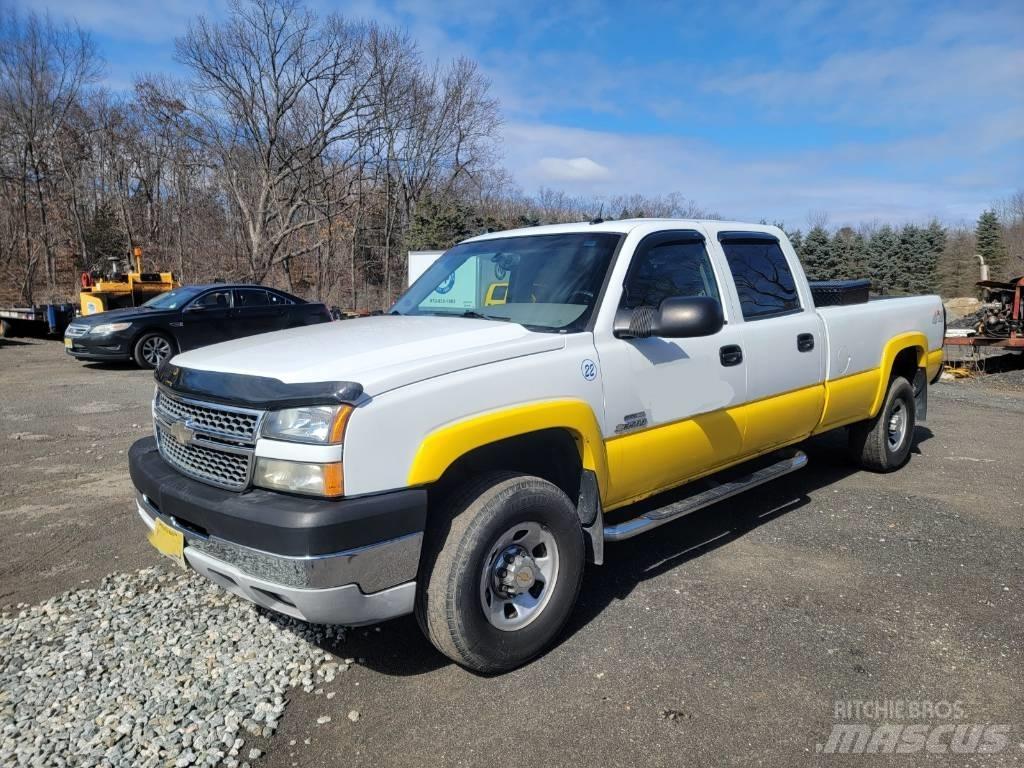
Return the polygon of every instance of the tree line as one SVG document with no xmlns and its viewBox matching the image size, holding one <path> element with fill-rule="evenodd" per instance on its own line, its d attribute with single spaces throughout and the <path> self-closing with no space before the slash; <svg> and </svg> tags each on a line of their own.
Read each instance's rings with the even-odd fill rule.
<svg viewBox="0 0 1024 768">
<path fill-rule="evenodd" d="M 926 225 L 906 224 L 899 228 L 888 224 L 867 224 L 855 229 L 847 226 L 830 231 L 822 214 L 812 215 L 809 231 L 796 230 L 787 232 L 812 281 L 870 277 L 874 289 L 880 293 L 897 294 L 939 293 L 946 297 L 975 295 L 982 261 L 988 266 L 990 279 L 1003 280 L 1024 275 L 1024 194 L 1024 190 L 1008 198 L 980 215 L 974 228 L 944 226 L 936 219 Z"/>
<path fill-rule="evenodd" d="M 516 187 L 499 160 L 500 107 L 475 62 L 466 58 L 431 63 L 404 30 L 311 12 L 297 0 L 235 0 L 223 22 L 197 17 L 174 45 L 182 75 L 142 74 L 127 94 L 102 87 L 103 62 L 91 37 L 74 24 L 59 24 L 46 16 L 9 9 L 0 16 L 0 304 L 73 300 L 81 271 L 110 271 L 137 246 L 143 248 L 146 271 L 172 270 L 184 284 L 231 278 L 271 284 L 348 309 L 384 308 L 404 288 L 407 250 L 443 248 L 481 231 L 566 221 L 636 216 L 717 217 L 682 195 L 623 195 L 608 199 L 582 198 L 547 188 L 528 196 Z M 932 224 L 898 229 L 885 225 L 829 231 L 823 221 L 792 235 L 813 276 L 823 278 L 870 274 L 884 290 L 969 292 L 976 272 L 974 252 L 984 252 L 996 274 L 1024 270 L 1024 195 L 1018 193 L 971 232 Z"/>
</svg>

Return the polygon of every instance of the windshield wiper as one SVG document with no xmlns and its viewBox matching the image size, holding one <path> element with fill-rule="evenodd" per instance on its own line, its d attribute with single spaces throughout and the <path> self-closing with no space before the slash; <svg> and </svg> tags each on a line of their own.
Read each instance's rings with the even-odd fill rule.
<svg viewBox="0 0 1024 768">
<path fill-rule="evenodd" d="M 511 322 L 511 318 L 484 314 L 471 310 L 462 313 L 458 316 L 466 318 L 492 320 Z"/>
</svg>

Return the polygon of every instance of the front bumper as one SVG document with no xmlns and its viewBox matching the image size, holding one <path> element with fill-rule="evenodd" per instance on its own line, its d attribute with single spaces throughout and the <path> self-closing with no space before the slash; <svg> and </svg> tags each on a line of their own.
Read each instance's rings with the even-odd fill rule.
<svg viewBox="0 0 1024 768">
<path fill-rule="evenodd" d="M 136 488 L 138 515 L 151 530 L 158 519 L 182 535 L 184 543 L 183 557 L 188 566 L 228 591 L 269 609 L 313 623 L 355 625 L 374 623 L 412 612 L 426 506 L 425 491 L 401 491 L 372 497 L 334 501 L 296 497 L 256 489 L 243 494 L 224 491 L 180 475 L 160 458 L 151 437 L 137 442 L 129 452 L 132 478 Z"/>
<path fill-rule="evenodd" d="M 119 334 L 112 334 L 108 336 L 92 337 L 88 335 L 73 337 L 65 337 L 65 345 L 70 341 L 73 346 L 65 348 L 66 353 L 78 359 L 87 360 L 128 360 L 131 356 L 130 339 Z"/>
</svg>

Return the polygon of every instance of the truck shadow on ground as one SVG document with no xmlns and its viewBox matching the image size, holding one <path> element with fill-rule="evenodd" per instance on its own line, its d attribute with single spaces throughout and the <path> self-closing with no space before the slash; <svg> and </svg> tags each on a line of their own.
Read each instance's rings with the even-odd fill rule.
<svg viewBox="0 0 1024 768">
<path fill-rule="evenodd" d="M 621 543 L 606 546 L 604 567 L 589 566 L 585 574 L 578 603 L 557 645 L 568 642 L 615 601 L 626 599 L 639 584 L 739 539 L 760 526 L 811 503 L 810 494 L 860 471 L 847 458 L 845 433 L 840 431 L 814 438 L 801 447 L 811 459 L 808 468 L 762 486 L 758 491 L 729 499 L 667 524 L 654 536 L 643 535 Z M 403 676 L 424 674 L 450 664 L 449 660 L 434 649 L 421 633 L 414 618 L 407 616 L 379 626 L 349 629 L 343 642 L 322 645 L 323 649 L 342 657 L 355 657 L 366 667 L 386 675 Z M 912 453 L 919 454 L 921 445 L 934 435 L 928 428 L 917 425 Z M 652 507 L 669 503 L 674 499 L 670 492 L 650 501 Z M 642 511 L 637 504 L 629 513 L 632 517 Z"/>
</svg>

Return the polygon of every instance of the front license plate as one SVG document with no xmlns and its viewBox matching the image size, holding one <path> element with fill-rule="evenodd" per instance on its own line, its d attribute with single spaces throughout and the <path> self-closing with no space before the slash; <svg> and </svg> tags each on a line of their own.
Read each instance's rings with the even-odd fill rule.
<svg viewBox="0 0 1024 768">
<path fill-rule="evenodd" d="M 154 528 L 149 533 L 148 540 L 159 552 L 175 560 L 184 567 L 183 551 L 184 545 L 183 535 L 167 525 L 160 519 L 156 519 Z"/>
<path fill-rule="evenodd" d="M 71 339 L 69 338 L 65 338 L 64 340 L 64 344 L 65 348 L 70 349 L 73 347 L 73 343 Z"/>
</svg>

